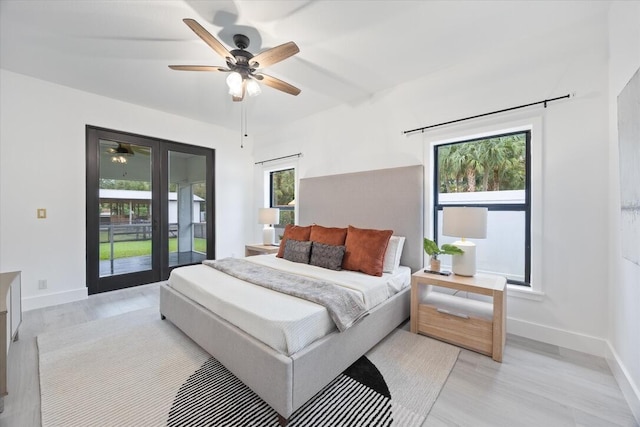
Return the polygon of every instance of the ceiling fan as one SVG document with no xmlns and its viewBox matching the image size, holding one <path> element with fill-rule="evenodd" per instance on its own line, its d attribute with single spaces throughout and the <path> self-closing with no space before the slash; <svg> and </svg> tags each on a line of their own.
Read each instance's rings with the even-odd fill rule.
<svg viewBox="0 0 640 427">
<path fill-rule="evenodd" d="M 289 42 L 264 51 L 255 56 L 246 50 L 250 43 L 249 38 L 242 34 L 237 34 L 232 37 L 237 48 L 230 51 L 194 19 L 183 19 L 186 25 L 219 55 L 226 60 L 227 67 L 196 65 L 169 65 L 170 69 L 184 71 L 217 71 L 230 73 L 226 80 L 229 87 L 229 92 L 232 96 L 233 101 L 239 102 L 244 99 L 245 94 L 252 96 L 257 95 L 261 92 L 258 80 L 266 85 L 289 94 L 296 96 L 302 91 L 292 85 L 274 77 L 265 74 L 259 71 L 264 68 L 284 60 L 299 52 L 298 46 L 293 42 Z"/>
<path fill-rule="evenodd" d="M 137 153 L 138 154 L 149 156 L 150 152 L 149 148 L 130 144 L 128 143 L 117 143 L 117 146 L 111 146 L 106 148 L 105 152 L 112 156 L 111 161 L 115 163 L 127 163 L 127 158 L 133 156 Z"/>
<path fill-rule="evenodd" d="M 107 147 L 105 151 L 109 154 L 117 155 L 132 156 L 136 153 L 146 155 L 150 154 L 149 148 L 141 146 L 134 145 L 127 143 L 118 142 L 117 146 L 113 146 Z"/>
</svg>

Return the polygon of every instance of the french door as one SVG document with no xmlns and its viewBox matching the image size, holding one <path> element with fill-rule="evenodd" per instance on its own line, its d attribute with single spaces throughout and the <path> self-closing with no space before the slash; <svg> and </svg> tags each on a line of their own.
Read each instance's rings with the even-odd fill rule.
<svg viewBox="0 0 640 427">
<path fill-rule="evenodd" d="M 86 187 L 87 225 L 87 285 L 91 294 L 165 280 L 173 268 L 184 265 L 194 264 L 215 256 L 214 225 L 214 151 L 210 149 L 96 127 L 86 126 L 87 179 Z"/>
</svg>

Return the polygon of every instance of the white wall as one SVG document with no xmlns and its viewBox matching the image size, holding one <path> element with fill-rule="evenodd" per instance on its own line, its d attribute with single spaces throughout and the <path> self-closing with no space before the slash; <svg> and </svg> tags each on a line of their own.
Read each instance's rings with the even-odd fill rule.
<svg viewBox="0 0 640 427">
<path fill-rule="evenodd" d="M 244 232 L 248 224 L 245 214 L 252 205 L 250 194 L 253 176 L 253 163 L 250 150 L 239 148 L 238 134 L 218 127 L 38 80 L 0 69 L 0 271 L 22 270 L 23 308 L 28 309 L 86 298 L 85 237 L 85 125 L 92 125 L 216 149 L 216 256 L 220 257 L 243 254 Z M 47 208 L 47 220 L 36 220 L 36 208 Z M 48 280 L 48 290 L 38 290 L 38 279 Z"/>
<path fill-rule="evenodd" d="M 640 267 L 622 257 L 620 235 L 620 187 L 617 121 L 617 97 L 630 79 L 640 67 L 640 2 L 615 2 L 611 8 L 609 19 L 610 54 L 609 75 L 609 196 L 608 200 L 609 212 L 609 257 L 611 267 L 609 271 L 609 329 L 608 333 L 610 348 L 608 360 L 637 419 L 640 423 Z"/>
<path fill-rule="evenodd" d="M 600 355 L 605 354 L 607 330 L 607 263 L 603 256 L 609 244 L 607 226 L 608 175 L 607 76 L 607 17 L 603 16 L 526 43 L 470 58 L 468 62 L 402 85 L 356 104 L 345 105 L 255 137 L 256 159 L 267 158 L 303 152 L 299 162 L 299 177 L 306 177 L 418 164 L 423 162 L 424 138 L 419 134 L 408 137 L 401 135 L 401 131 L 576 92 L 575 98 L 534 110 L 543 119 L 542 180 L 536 184 L 542 186 L 541 229 L 533 231 L 542 235 L 542 295 L 538 300 L 509 296 L 508 301 L 508 332 Z M 511 114 L 491 120 L 512 119 Z"/>
</svg>

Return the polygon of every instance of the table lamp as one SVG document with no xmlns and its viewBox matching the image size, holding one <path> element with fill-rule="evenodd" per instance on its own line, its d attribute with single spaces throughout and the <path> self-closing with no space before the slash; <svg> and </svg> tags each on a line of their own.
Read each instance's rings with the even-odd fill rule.
<svg viewBox="0 0 640 427">
<path fill-rule="evenodd" d="M 452 255 L 452 270 L 454 274 L 464 276 L 474 276 L 476 272 L 476 245 L 472 242 L 465 240 L 467 238 L 486 238 L 487 228 L 487 215 L 488 209 L 483 207 L 443 207 L 443 235 L 455 237 L 461 238 L 452 244 L 465 252 L 460 255 Z"/>
<path fill-rule="evenodd" d="M 263 245 L 274 245 L 275 233 L 275 229 L 273 228 L 273 224 L 279 224 L 279 208 L 260 208 L 259 211 L 258 224 L 264 224 L 265 226 L 263 230 Z"/>
</svg>

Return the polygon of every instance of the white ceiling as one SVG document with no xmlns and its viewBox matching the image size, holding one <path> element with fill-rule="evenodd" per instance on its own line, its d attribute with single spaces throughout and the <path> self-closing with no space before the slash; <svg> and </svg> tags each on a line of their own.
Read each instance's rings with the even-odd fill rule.
<svg viewBox="0 0 640 427">
<path fill-rule="evenodd" d="M 227 74 L 173 71 L 167 65 L 224 65 L 223 61 L 181 21 L 192 17 L 232 50 L 232 34 L 242 33 L 251 37 L 249 51 L 253 53 L 290 41 L 296 41 L 301 53 L 264 70 L 269 74 L 301 88 L 302 92 L 297 98 L 264 86 L 262 94 L 247 101 L 253 131 L 265 130 L 345 103 L 359 103 L 377 93 L 499 50 L 510 51 L 573 25 L 607 13 L 608 2 L 568 1 L 269 1 L 54 0 L 0 0 L 0 68 L 82 90 L 237 130 L 239 124 L 239 107 L 230 100 L 224 80 Z"/>
</svg>

